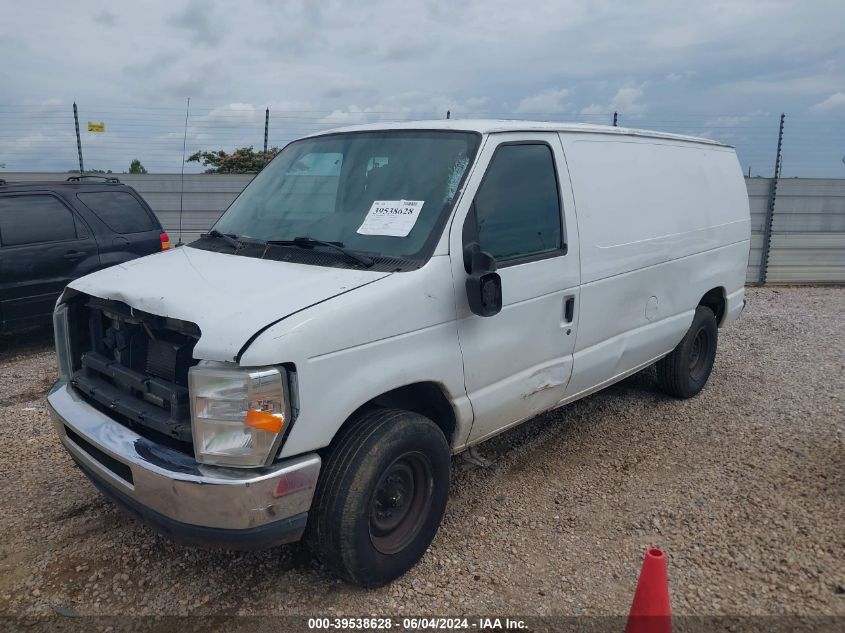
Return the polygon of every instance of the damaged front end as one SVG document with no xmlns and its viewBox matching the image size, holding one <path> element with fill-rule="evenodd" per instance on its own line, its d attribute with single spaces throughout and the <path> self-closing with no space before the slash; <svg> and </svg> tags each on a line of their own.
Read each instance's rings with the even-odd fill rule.
<svg viewBox="0 0 845 633">
<path fill-rule="evenodd" d="M 316 452 L 251 468 L 231 468 L 203 463 L 194 453 L 188 380 L 189 370 L 199 362 L 192 357 L 201 332 L 196 324 L 139 311 L 121 302 L 103 299 L 67 290 L 54 314 L 59 376 L 47 399 L 60 441 L 79 467 L 105 495 L 165 535 L 185 544 L 240 549 L 264 548 L 298 540 L 304 531 L 321 464 Z"/>
<path fill-rule="evenodd" d="M 200 330 L 196 324 L 138 311 L 123 303 L 77 293 L 56 309 L 55 326 L 60 378 L 67 382 L 90 404 L 139 434 L 188 454 L 193 452 L 187 370 L 198 362 L 193 358 L 193 349 L 200 336 Z"/>
</svg>

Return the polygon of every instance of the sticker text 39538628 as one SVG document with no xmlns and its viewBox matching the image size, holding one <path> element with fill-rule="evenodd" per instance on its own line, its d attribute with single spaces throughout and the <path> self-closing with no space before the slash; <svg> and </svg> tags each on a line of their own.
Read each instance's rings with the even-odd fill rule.
<svg viewBox="0 0 845 633">
<path fill-rule="evenodd" d="M 363 235 L 372 235 L 406 237 L 415 225 L 425 201 L 418 200 L 378 200 L 373 202 L 362 224 L 356 232 Z"/>
</svg>

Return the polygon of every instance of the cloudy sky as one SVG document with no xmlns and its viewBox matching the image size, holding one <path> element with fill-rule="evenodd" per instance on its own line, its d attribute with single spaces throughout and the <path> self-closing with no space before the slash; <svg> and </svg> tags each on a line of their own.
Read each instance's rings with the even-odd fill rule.
<svg viewBox="0 0 845 633">
<path fill-rule="evenodd" d="M 263 144 L 264 109 L 270 107 L 270 145 L 279 145 L 301 133 L 343 123 L 410 118 L 485 116 L 569 120 L 609 123 L 617 110 L 620 124 L 714 137 L 736 145 L 744 167 L 762 175 L 771 173 L 779 113 L 786 112 L 784 174 L 845 177 L 845 4 L 840 0 L 635 1 L 508 2 L 497 0 L 392 2 L 373 0 L 302 2 L 186 0 L 149 0 L 134 3 L 45 1 L 9 4 L 0 23 L 0 164 L 0 172 L 74 168 L 77 163 L 71 104 L 78 102 L 86 168 L 124 170 L 136 156 L 152 171 L 179 171 L 186 100 L 191 98 L 187 151 Z M 87 132 L 87 121 L 106 122 L 106 133 Z"/>
</svg>

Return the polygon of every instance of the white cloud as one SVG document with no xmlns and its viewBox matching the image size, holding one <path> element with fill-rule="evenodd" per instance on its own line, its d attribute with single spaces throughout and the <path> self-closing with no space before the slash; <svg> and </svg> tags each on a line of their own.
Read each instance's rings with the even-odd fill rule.
<svg viewBox="0 0 845 633">
<path fill-rule="evenodd" d="M 590 116 L 594 115 L 605 115 L 613 112 L 613 109 L 605 105 L 593 103 L 581 109 L 580 114 Z"/>
<path fill-rule="evenodd" d="M 812 106 L 811 110 L 818 112 L 828 112 L 836 110 L 845 109 L 845 92 L 838 92 L 831 95 L 822 101 Z"/>
<path fill-rule="evenodd" d="M 376 120 L 378 116 L 374 107 L 360 108 L 354 104 L 344 109 L 336 109 L 328 115 L 320 119 L 319 123 L 328 126 L 342 126 L 365 123 Z"/>
<path fill-rule="evenodd" d="M 372 122 L 417 119 L 442 119 L 448 111 L 452 118 L 475 118 L 485 115 L 488 100 L 484 97 L 470 97 L 462 99 L 443 95 L 429 95 L 415 90 L 390 96 L 370 106 L 362 107 L 353 104 L 345 108 L 335 110 L 320 119 L 319 124 L 325 126 L 341 126 Z"/>
<path fill-rule="evenodd" d="M 569 94 L 569 90 L 561 88 L 562 89 L 548 89 L 536 94 L 521 99 L 515 108 L 515 112 L 522 114 L 532 114 L 537 115 L 562 113 L 572 108 L 572 104 L 567 101 Z"/>
<path fill-rule="evenodd" d="M 642 85 L 638 87 L 629 86 L 619 88 L 607 104 L 594 103 L 581 109 L 581 114 L 588 115 L 610 114 L 617 111 L 620 115 L 631 117 L 644 114 L 648 109 L 646 105 L 640 102 L 644 92 Z"/>
<path fill-rule="evenodd" d="M 611 101 L 610 105 L 617 111 L 625 112 L 628 115 L 642 114 L 647 110 L 647 106 L 639 102 L 640 98 L 644 95 L 642 87 L 623 87 L 618 90 Z"/>
<path fill-rule="evenodd" d="M 256 107 L 250 103 L 231 103 L 225 106 L 212 109 L 208 114 L 197 118 L 204 121 L 227 123 L 235 123 L 252 122 L 264 114 L 262 109 L 260 116 Z"/>
</svg>

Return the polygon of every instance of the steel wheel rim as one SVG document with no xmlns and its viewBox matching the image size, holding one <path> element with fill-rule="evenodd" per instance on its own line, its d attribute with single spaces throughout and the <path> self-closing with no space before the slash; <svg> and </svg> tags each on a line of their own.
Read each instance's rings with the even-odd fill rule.
<svg viewBox="0 0 845 633">
<path fill-rule="evenodd" d="M 693 380 L 699 381 L 703 376 L 706 369 L 709 354 L 710 338 L 706 328 L 702 327 L 697 331 L 693 340 L 690 352 L 690 360 L 689 362 L 690 374 Z"/>
<path fill-rule="evenodd" d="M 428 458 L 420 452 L 410 452 L 400 456 L 387 467 L 380 477 L 373 492 L 370 504 L 369 523 L 369 532 L 371 541 L 376 549 L 383 554 L 393 554 L 402 550 L 418 535 L 429 513 L 433 497 L 433 469 Z"/>
</svg>

